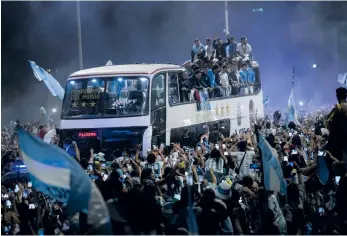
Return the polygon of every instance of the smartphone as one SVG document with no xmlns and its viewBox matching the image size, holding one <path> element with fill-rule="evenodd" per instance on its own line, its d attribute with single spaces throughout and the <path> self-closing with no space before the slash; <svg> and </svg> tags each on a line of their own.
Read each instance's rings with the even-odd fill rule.
<svg viewBox="0 0 347 236">
<path fill-rule="evenodd" d="M 288 162 L 288 165 L 292 167 L 294 166 L 293 162 Z"/>
<path fill-rule="evenodd" d="M 9 226 L 5 226 L 4 228 L 4 232 L 7 233 L 10 231 L 10 227 Z"/>
<path fill-rule="evenodd" d="M 325 156 L 327 154 L 323 151 L 318 151 L 318 156 Z"/>
<path fill-rule="evenodd" d="M 14 191 L 15 191 L 16 194 L 19 190 L 19 187 L 16 183 L 15 187 Z"/>
<path fill-rule="evenodd" d="M 200 151 L 201 150 L 201 146 L 197 146 L 197 150 Z"/>
<path fill-rule="evenodd" d="M 165 145 L 163 144 L 165 143 L 161 143 L 160 145 L 160 149 L 163 149 Z"/>
<path fill-rule="evenodd" d="M 6 200 L 5 204 L 6 204 L 7 207 L 11 207 L 12 205 L 11 201 L 10 200 Z"/>
<path fill-rule="evenodd" d="M 292 137 L 293 135 L 293 133 L 291 132 L 289 132 L 289 137 Z"/>
<path fill-rule="evenodd" d="M 106 181 L 108 179 L 108 175 L 106 174 L 104 174 L 102 178 L 103 178 L 103 181 Z"/>
<path fill-rule="evenodd" d="M 295 150 L 292 150 L 291 153 L 293 155 L 297 154 L 299 153 Z"/>
<path fill-rule="evenodd" d="M 193 176 L 192 175 L 188 175 L 186 176 L 187 184 L 187 185 L 192 186 L 193 186 Z"/>
<path fill-rule="evenodd" d="M 226 149 L 226 145 L 224 144 L 222 144 L 222 149 L 225 150 Z"/>
<path fill-rule="evenodd" d="M 106 168 L 106 164 L 104 162 L 101 166 L 102 169 L 105 169 Z"/>
<path fill-rule="evenodd" d="M 323 216 L 325 213 L 325 209 L 322 207 L 318 207 L 317 211 L 320 216 Z"/>
<path fill-rule="evenodd" d="M 90 163 L 87 168 L 90 172 L 91 171 L 93 170 L 93 167 Z"/>
<path fill-rule="evenodd" d="M 335 176 L 335 184 L 338 185 L 339 185 L 339 183 L 341 176 Z"/>
<path fill-rule="evenodd" d="M 30 189 L 32 186 L 32 182 L 28 182 L 28 184 L 27 184 Z"/>
<path fill-rule="evenodd" d="M 38 235 L 44 235 L 44 230 L 45 229 L 42 228 L 38 229 Z"/>
<path fill-rule="evenodd" d="M 288 162 L 288 158 L 289 157 L 285 156 L 283 157 L 283 161 L 284 161 Z"/>
<path fill-rule="evenodd" d="M 28 194 L 28 192 L 29 191 L 25 190 L 23 192 L 23 197 L 26 198 L 27 198 Z"/>
<path fill-rule="evenodd" d="M 72 141 L 72 145 L 74 146 L 78 146 L 77 145 L 76 141 Z"/>
<path fill-rule="evenodd" d="M 157 145 L 152 145 L 153 149 L 153 150 L 157 150 L 158 149 Z"/>
<path fill-rule="evenodd" d="M 35 204 L 29 204 L 29 209 L 36 209 Z"/>
<path fill-rule="evenodd" d="M 220 147 L 219 144 L 215 144 L 215 147 L 218 151 Z"/>
</svg>

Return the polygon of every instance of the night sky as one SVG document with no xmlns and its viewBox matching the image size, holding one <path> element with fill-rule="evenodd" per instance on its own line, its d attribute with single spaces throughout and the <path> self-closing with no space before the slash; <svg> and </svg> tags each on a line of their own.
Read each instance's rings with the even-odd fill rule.
<svg viewBox="0 0 347 236">
<path fill-rule="evenodd" d="M 312 100 L 312 107 L 334 103 L 337 84 L 337 72 L 347 72 L 347 2 L 229 2 L 229 29 L 232 35 L 237 37 L 246 36 L 253 49 L 254 57 L 260 64 L 264 96 L 269 95 L 271 107 L 285 109 L 290 91 L 292 72 L 292 66 L 296 67 L 296 99 L 306 102 Z M 108 60 L 112 60 L 113 64 L 169 62 L 181 64 L 190 58 L 190 52 L 194 39 L 198 38 L 204 41 L 206 37 L 223 37 L 224 21 L 224 2 L 81 2 L 81 13 L 84 68 L 103 66 Z M 76 2 L 2 2 L 2 38 L 1 42 L 2 56 L 1 74 L 2 124 L 17 119 L 24 121 L 39 119 L 39 107 L 44 106 L 48 111 L 54 107 L 59 108 L 61 104 L 58 98 L 52 96 L 44 84 L 35 78 L 27 60 L 32 60 L 46 69 L 51 69 L 54 77 L 65 87 L 65 82 L 69 75 L 78 70 L 77 25 Z M 264 12 L 252 12 L 257 8 L 262 8 Z M 317 69 L 311 69 L 312 64 L 317 64 Z"/>
</svg>

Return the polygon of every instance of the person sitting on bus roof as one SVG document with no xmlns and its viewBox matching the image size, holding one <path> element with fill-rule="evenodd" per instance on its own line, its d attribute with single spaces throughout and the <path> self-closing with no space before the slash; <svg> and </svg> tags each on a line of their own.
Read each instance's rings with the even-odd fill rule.
<svg viewBox="0 0 347 236">
<path fill-rule="evenodd" d="M 232 57 L 232 58 L 236 56 L 237 54 L 237 44 L 239 44 L 235 41 L 235 37 L 233 36 L 229 38 L 228 37 L 229 46 L 227 48 L 227 57 Z"/>
<path fill-rule="evenodd" d="M 188 73 L 187 71 L 183 71 L 183 72 L 179 74 L 179 81 L 180 95 L 181 101 L 179 102 L 185 102 L 189 101 L 189 93 L 192 88 L 192 86 L 190 80 L 188 78 Z"/>
<path fill-rule="evenodd" d="M 202 90 L 203 88 L 202 81 L 201 83 L 201 78 L 202 74 L 200 70 L 196 70 L 195 73 L 195 74 L 191 81 L 193 88 L 198 90 Z"/>
<path fill-rule="evenodd" d="M 228 41 L 223 43 L 221 39 L 217 38 L 217 39 L 213 41 L 213 47 L 215 48 L 216 52 L 216 53 L 215 57 L 219 59 L 227 57 L 226 56 L 226 48 L 229 44 L 229 42 Z M 231 37 L 228 34 L 227 38 Z"/>
<path fill-rule="evenodd" d="M 231 94 L 234 95 L 238 95 L 240 91 L 240 72 L 239 74 L 237 63 L 233 64 L 232 63 L 229 73 L 229 85 L 230 83 L 232 87 Z"/>
<path fill-rule="evenodd" d="M 227 72 L 227 65 L 223 65 L 222 68 L 221 72 L 219 73 L 220 81 L 222 89 L 223 94 L 224 98 L 225 96 L 229 96 L 230 92 L 230 87 L 229 80 Z"/>
<path fill-rule="evenodd" d="M 193 62 L 199 58 L 199 54 L 204 55 L 205 55 L 205 46 L 201 43 L 199 39 L 196 39 L 194 42 L 194 44 L 191 51 L 191 61 Z"/>
<path fill-rule="evenodd" d="M 241 95 L 248 95 L 248 67 L 247 63 L 242 63 L 241 69 L 239 73 L 240 73 L 241 84 L 241 88 L 240 89 Z"/>
<path fill-rule="evenodd" d="M 203 86 L 206 88 L 210 88 L 210 80 L 208 74 L 209 67 L 205 66 L 204 66 L 201 71 L 202 73 L 202 78 L 201 78 L 203 82 Z"/>
<path fill-rule="evenodd" d="M 252 94 L 254 93 L 254 88 L 255 78 L 255 74 L 253 69 L 251 65 L 252 64 L 247 64 L 248 67 L 247 80 L 249 87 L 249 93 Z"/>
<path fill-rule="evenodd" d="M 218 96 L 218 89 L 219 89 L 217 84 L 216 83 L 216 75 L 220 72 L 220 68 L 217 64 L 213 65 L 212 69 L 209 69 L 208 71 L 209 83 L 210 81 L 209 86 L 210 87 L 214 89 L 214 90 L 212 94 L 211 93 L 212 97 L 214 97 Z"/>
<path fill-rule="evenodd" d="M 219 66 L 215 64 L 216 65 L 213 65 L 212 69 L 209 69 L 207 73 L 208 73 L 209 81 L 209 83 L 210 87 L 215 88 L 217 86 L 215 80 L 216 80 L 215 76 L 218 72 L 219 74 L 220 68 Z"/>
<path fill-rule="evenodd" d="M 250 58 L 251 52 L 252 54 L 252 49 L 250 44 L 248 44 L 247 39 L 244 35 L 242 38 L 241 36 L 241 43 L 239 43 L 237 44 L 237 48 L 236 50 L 239 56 L 241 56 L 241 58 L 244 62 L 244 60 L 249 60 Z"/>
</svg>

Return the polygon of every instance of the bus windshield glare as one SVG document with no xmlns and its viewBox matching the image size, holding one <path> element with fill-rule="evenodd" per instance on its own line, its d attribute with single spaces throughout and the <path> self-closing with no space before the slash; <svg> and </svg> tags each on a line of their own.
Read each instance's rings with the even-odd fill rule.
<svg viewBox="0 0 347 236">
<path fill-rule="evenodd" d="M 72 80 L 67 83 L 62 114 L 62 119 L 83 119 L 90 118 L 113 117 L 119 117 L 140 116 L 148 114 L 148 88 L 149 82 L 148 78 L 140 77 L 112 77 L 108 78 L 95 78 Z"/>
</svg>

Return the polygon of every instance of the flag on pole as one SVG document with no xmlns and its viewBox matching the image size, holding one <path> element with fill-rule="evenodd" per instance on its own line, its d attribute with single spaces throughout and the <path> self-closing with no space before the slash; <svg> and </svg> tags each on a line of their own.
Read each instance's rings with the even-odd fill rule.
<svg viewBox="0 0 347 236">
<path fill-rule="evenodd" d="M 347 88 L 347 73 L 343 73 L 345 74 L 339 74 L 338 77 L 338 83 L 342 85 L 340 86 L 342 86 L 346 88 Z"/>
<path fill-rule="evenodd" d="M 266 97 L 263 102 L 264 107 L 267 107 L 269 103 L 269 96 L 266 96 Z"/>
<path fill-rule="evenodd" d="M 287 188 L 285 179 L 284 178 L 281 166 L 278 158 L 277 151 L 271 147 L 269 143 L 267 142 L 263 136 L 259 134 L 258 143 L 258 145 L 261 151 L 262 166 L 264 178 L 264 186 L 266 190 L 278 192 L 283 195 L 286 195 Z"/>
<path fill-rule="evenodd" d="M 296 108 L 295 107 L 294 97 L 293 88 L 292 90 L 289 97 L 287 111 L 287 126 L 290 122 L 294 122 L 296 125 L 300 125 L 300 124 L 297 118 Z"/>
<path fill-rule="evenodd" d="M 47 72 L 42 68 L 38 66 L 35 62 L 29 60 L 29 63 L 32 69 L 35 76 L 39 81 L 43 81 L 46 85 L 48 89 L 49 89 L 53 96 L 58 96 L 60 100 L 63 100 L 65 91 L 64 90 L 59 83 L 52 75 Z"/>
<path fill-rule="evenodd" d="M 106 205 L 101 194 L 94 183 L 91 181 L 79 164 L 62 149 L 54 145 L 48 144 L 20 128 L 18 131 L 20 150 L 25 164 L 29 173 L 29 177 L 34 187 L 43 193 L 61 202 L 66 204 L 66 211 L 69 216 L 79 212 L 87 214 L 87 224 L 91 227 L 90 231 L 99 234 L 112 234 L 110 223 L 110 219 Z"/>
</svg>

